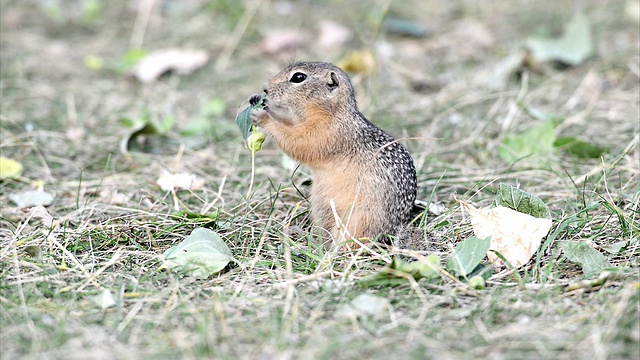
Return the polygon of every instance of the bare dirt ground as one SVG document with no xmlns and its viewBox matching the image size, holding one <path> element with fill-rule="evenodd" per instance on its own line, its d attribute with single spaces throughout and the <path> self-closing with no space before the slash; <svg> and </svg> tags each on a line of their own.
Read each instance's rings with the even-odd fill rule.
<svg viewBox="0 0 640 360">
<path fill-rule="evenodd" d="M 0 182 L 0 355 L 2 359 L 275 358 L 339 358 L 636 359 L 640 357 L 640 241 L 640 85 L 638 20 L 634 1 L 223 1 L 2 1 L 0 7 L 1 153 L 25 166 L 21 179 Z M 509 183 L 541 198 L 550 208 L 554 224 L 538 255 L 522 270 L 493 274 L 484 290 L 474 290 L 463 280 L 443 276 L 435 280 L 409 280 L 398 285 L 365 286 L 359 280 L 384 266 L 387 250 L 345 252 L 324 263 L 321 254 L 304 248 L 313 236 L 307 216 L 308 171 L 284 165 L 280 151 L 270 142 L 256 155 L 254 192 L 247 201 L 252 155 L 244 146 L 233 118 L 267 79 L 293 60 L 340 61 L 357 49 L 374 53 L 375 65 L 370 75 L 352 74 L 362 113 L 397 138 L 404 138 L 418 169 L 419 199 L 439 201 L 446 211 L 419 224 L 431 251 L 445 260 L 457 243 L 472 235 L 468 216 L 462 213 L 456 197 L 484 207 L 492 203 L 499 182 Z M 240 263 L 205 281 L 162 270 L 160 254 L 202 225 L 217 230 Z M 526 39 L 533 34 L 557 36 L 576 12 L 583 12 L 591 25 L 595 55 L 572 67 L 522 57 L 511 76 L 499 76 L 505 59 L 522 53 Z M 555 134 L 609 149 L 601 157 L 580 158 L 557 149 L 545 162 L 506 161 L 497 153 L 504 139 L 536 126 L 551 114 L 560 119 Z M 147 85 L 128 75 L 127 53 L 176 47 L 207 50 L 212 56 L 204 67 L 188 75 L 170 73 Z M 582 241 L 605 256 L 615 270 L 606 282 L 567 289 L 580 281 L 597 279 L 600 274 L 588 274 L 557 247 L 560 241 Z M 147 113 L 176 122 L 166 134 L 135 138 L 128 153 L 122 153 L 122 140 L 130 131 L 118 121 Z M 47 208 L 56 225 L 51 229 L 33 217 L 33 208 L 19 208 L 8 196 L 39 187 L 55 196 Z M 191 173 L 205 180 L 202 188 L 173 195 L 154 184 L 163 170 Z M 341 316 L 341 309 L 364 292 L 390 301 L 382 314 Z M 425 26 L 427 33 L 421 38 L 398 34 L 381 25 L 383 16 Z M 346 41 L 321 45 L 322 21 L 338 23 L 352 35 Z M 111 307 L 96 299 L 106 290 L 115 298 Z M 198 137 L 184 133 L 204 118 L 207 127 L 197 127 Z"/>
</svg>

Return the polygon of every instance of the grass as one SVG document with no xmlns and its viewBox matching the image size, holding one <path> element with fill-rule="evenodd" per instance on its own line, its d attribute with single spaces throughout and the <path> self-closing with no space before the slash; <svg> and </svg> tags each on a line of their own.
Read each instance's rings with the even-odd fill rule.
<svg viewBox="0 0 640 360">
<path fill-rule="evenodd" d="M 583 9 L 595 27 L 597 56 L 576 67 L 559 69 L 542 65 L 496 90 L 473 81 L 475 74 L 492 68 L 537 27 L 559 26 L 575 9 L 568 4 L 518 2 L 477 4 L 470 2 L 390 2 L 390 14 L 429 25 L 431 33 L 426 39 L 411 39 L 378 33 L 371 21 L 387 2 L 262 3 L 241 36 L 228 37 L 246 14 L 235 2 L 209 1 L 175 4 L 151 12 L 143 34 L 133 25 L 144 16 L 127 2 L 111 2 L 89 18 L 64 4 L 56 11 L 31 2 L 9 1 L 2 4 L 0 70 L 2 155 L 19 161 L 25 166 L 24 180 L 0 183 L 0 352 L 2 359 L 61 358 L 350 358 L 631 359 L 640 357 L 640 242 L 639 56 L 637 23 L 623 18 L 625 1 L 585 1 Z M 418 224 L 431 252 L 445 260 L 459 242 L 473 235 L 468 217 L 462 214 L 455 197 L 485 207 L 492 202 L 499 182 L 517 185 L 540 198 L 549 206 L 555 223 L 532 262 L 518 271 L 493 273 L 484 290 L 469 289 L 465 281 L 446 277 L 405 281 L 398 285 L 366 286 L 360 280 L 382 268 L 391 253 L 375 247 L 336 254 L 329 262 L 314 244 L 323 231 L 309 226 L 307 199 L 309 174 L 303 167 L 294 171 L 282 165 L 280 151 L 268 143 L 256 156 L 254 193 L 245 200 L 251 173 L 251 154 L 242 146 L 239 132 L 230 131 L 238 108 L 291 58 L 337 61 L 350 50 L 373 47 L 379 39 L 392 45 L 394 53 L 370 79 L 353 76 L 363 113 L 397 137 L 434 139 L 406 141 L 418 168 L 419 198 L 445 206 L 442 215 L 423 214 Z M 119 60 L 142 35 L 144 50 L 182 45 L 212 50 L 214 58 L 205 68 L 189 76 L 168 75 L 153 85 L 142 85 L 120 73 L 83 68 L 84 57 L 95 54 L 109 61 Z M 497 154 L 501 141 L 538 123 L 522 107 L 564 118 L 556 132 L 610 149 L 601 159 L 580 159 L 560 152 L 548 163 L 534 163 L 524 160 L 508 165 Z M 240 263 L 209 279 L 198 280 L 160 269 L 160 254 L 202 225 L 220 233 Z M 354 38 L 335 52 L 307 46 L 278 58 L 260 53 L 258 44 L 271 30 L 284 27 L 315 33 L 307 25 L 328 17 L 354 30 Z M 116 120 L 147 111 L 175 116 L 176 126 L 163 138 L 150 136 L 143 145 L 148 152 L 119 153 L 119 141 L 127 132 Z M 590 282 L 600 275 L 586 275 L 559 250 L 558 241 L 586 241 L 618 269 L 604 284 Z M 8 195 L 33 188 L 31 181 L 44 181 L 44 189 L 55 194 L 55 202 L 46 208 L 58 225 L 52 230 L 8 200 Z M 179 135 L 214 97 L 223 100 L 227 110 L 212 119 L 214 135 L 196 140 Z M 190 172 L 206 180 L 203 189 L 177 192 L 177 200 L 154 184 L 162 170 Z M 340 316 L 341 310 L 363 292 L 388 299 L 390 306 L 376 316 Z M 489 30 L 494 40 L 486 43 L 464 31 L 470 22 Z M 105 289 L 113 294 L 116 305 L 103 308 L 97 300 Z M 227 65 L 216 62 L 218 52 L 231 57 Z M 176 202 L 184 216 L 176 216 Z"/>
</svg>

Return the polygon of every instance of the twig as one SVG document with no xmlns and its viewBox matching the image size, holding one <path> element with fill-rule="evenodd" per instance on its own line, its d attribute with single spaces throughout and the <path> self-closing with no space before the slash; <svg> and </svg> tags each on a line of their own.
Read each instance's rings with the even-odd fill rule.
<svg viewBox="0 0 640 360">
<path fill-rule="evenodd" d="M 308 275 L 297 278 L 274 284 L 273 286 L 277 288 L 282 287 L 299 284 L 305 282 L 317 280 L 328 276 L 337 275 L 337 272 L 334 270 L 330 270 L 322 272 Z"/>
<path fill-rule="evenodd" d="M 246 8 L 244 13 L 231 34 L 215 64 L 215 71 L 220 72 L 226 69 L 231 57 L 235 51 L 240 41 L 251 23 L 263 0 L 256 0 L 251 5 Z"/>
<path fill-rule="evenodd" d="M 155 4 L 155 0 L 142 0 L 139 4 L 136 14 L 134 25 L 131 36 L 129 45 L 130 49 L 140 49 L 143 44 L 147 26 L 149 21 L 150 15 L 153 9 Z"/>
</svg>

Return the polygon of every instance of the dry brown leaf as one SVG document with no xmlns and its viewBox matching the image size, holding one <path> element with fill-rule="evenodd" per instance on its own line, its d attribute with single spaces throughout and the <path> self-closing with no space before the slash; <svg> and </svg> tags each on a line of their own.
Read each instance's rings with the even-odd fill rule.
<svg viewBox="0 0 640 360">
<path fill-rule="evenodd" d="M 84 129 L 82 127 L 78 126 L 70 126 L 65 132 L 65 136 L 70 140 L 75 143 L 77 143 L 81 141 L 84 137 L 86 133 Z"/>
<path fill-rule="evenodd" d="M 36 205 L 32 210 L 32 217 L 34 218 L 41 219 L 46 227 L 51 227 L 53 223 L 53 218 L 49 213 L 44 206 L 40 205 Z"/>
<path fill-rule="evenodd" d="M 186 49 L 170 48 L 155 51 L 149 54 L 139 61 L 135 68 L 134 73 L 137 79 L 144 83 L 149 83 L 155 81 L 163 74 L 169 71 L 174 71 L 179 74 L 189 74 L 200 68 L 206 64 L 210 57 L 208 51 L 197 49 Z"/>
<path fill-rule="evenodd" d="M 277 30 L 266 33 L 260 45 L 260 50 L 264 53 L 271 55 L 277 55 L 282 52 L 298 48 L 302 46 L 306 42 L 307 36 L 299 31 L 291 30 Z"/>
<path fill-rule="evenodd" d="M 548 232 L 552 224 L 551 219 L 538 218 L 501 206 L 490 208 L 477 209 L 472 205 L 463 201 L 459 201 L 469 212 L 475 236 L 482 239 L 491 237 L 490 250 L 487 254 L 489 260 L 498 264 L 503 264 L 493 251 L 500 253 L 513 267 L 517 268 L 527 263 L 539 247 L 542 239 Z"/>
<path fill-rule="evenodd" d="M 318 38 L 317 42 L 320 47 L 326 49 L 334 49 L 342 46 L 346 42 L 352 38 L 352 31 L 348 28 L 342 25 L 329 20 L 322 20 L 318 25 Z"/>
<path fill-rule="evenodd" d="M 99 194 L 102 202 L 113 205 L 121 205 L 126 203 L 131 200 L 131 196 L 120 193 L 117 189 L 113 188 L 103 188 Z"/>
<path fill-rule="evenodd" d="M 173 174 L 165 170 L 160 176 L 156 182 L 157 185 L 164 191 L 171 191 L 184 189 L 185 190 L 196 190 L 200 189 L 204 186 L 205 180 L 192 174 L 186 173 L 177 173 Z"/>
</svg>

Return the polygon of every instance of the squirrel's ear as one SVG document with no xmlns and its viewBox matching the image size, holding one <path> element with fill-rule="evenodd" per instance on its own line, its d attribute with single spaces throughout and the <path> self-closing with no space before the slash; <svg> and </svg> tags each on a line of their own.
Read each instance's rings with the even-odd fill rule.
<svg viewBox="0 0 640 360">
<path fill-rule="evenodd" d="M 331 72 L 330 74 L 331 82 L 328 83 L 329 90 L 332 91 L 338 87 L 339 85 L 339 83 L 337 75 L 336 76 L 335 72 Z"/>
</svg>

